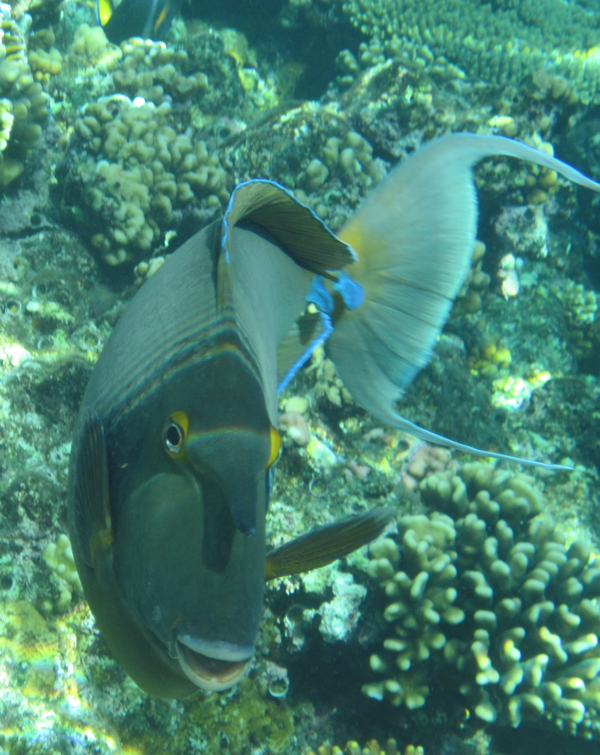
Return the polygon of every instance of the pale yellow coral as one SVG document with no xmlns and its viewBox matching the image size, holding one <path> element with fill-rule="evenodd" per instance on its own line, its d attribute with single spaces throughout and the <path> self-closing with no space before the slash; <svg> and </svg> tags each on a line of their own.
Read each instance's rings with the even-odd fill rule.
<svg viewBox="0 0 600 755">
<path fill-rule="evenodd" d="M 492 722 L 501 719 L 516 727 L 524 720 L 549 719 L 572 733 L 600 738 L 599 690 L 600 666 L 600 570 L 584 543 L 576 540 L 567 549 L 564 537 L 544 512 L 545 500 L 531 477 L 496 468 L 496 464 L 471 462 L 454 469 L 443 470 L 423 479 L 420 485 L 423 502 L 431 510 L 429 515 L 403 515 L 397 520 L 401 541 L 389 537 L 372 545 L 368 573 L 382 584 L 387 601 L 382 615 L 389 627 L 381 651 L 371 654 L 370 669 L 382 679 L 363 686 L 364 694 L 400 705 L 425 705 L 428 687 L 436 682 L 436 671 L 446 663 L 456 676 L 456 688 L 481 721 Z M 418 677 L 422 696 L 406 697 Z"/>
<path fill-rule="evenodd" d="M 60 534 L 56 542 L 50 542 L 43 551 L 43 558 L 57 579 L 60 590 L 60 596 L 56 606 L 57 610 L 62 611 L 67 609 L 70 605 L 73 591 L 83 595 L 83 590 L 75 564 L 69 537 L 65 534 Z"/>
</svg>

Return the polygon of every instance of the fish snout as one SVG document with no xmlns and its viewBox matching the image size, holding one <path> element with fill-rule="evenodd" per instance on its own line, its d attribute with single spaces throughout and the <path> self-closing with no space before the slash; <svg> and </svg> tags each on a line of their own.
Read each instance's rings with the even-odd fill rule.
<svg viewBox="0 0 600 755">
<path fill-rule="evenodd" d="M 180 635 L 176 640 L 177 657 L 182 670 L 187 677 L 200 688 L 210 691 L 223 691 L 231 688 L 240 680 L 247 670 L 254 653 L 254 646 L 244 647 L 232 643 L 221 641 L 209 641 L 186 635 Z"/>
</svg>

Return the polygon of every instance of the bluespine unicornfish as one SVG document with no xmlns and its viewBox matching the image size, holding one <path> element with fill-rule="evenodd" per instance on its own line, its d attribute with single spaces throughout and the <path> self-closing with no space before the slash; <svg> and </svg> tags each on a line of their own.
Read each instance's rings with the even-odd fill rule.
<svg viewBox="0 0 600 755">
<path fill-rule="evenodd" d="M 122 0 L 116 6 L 112 0 L 97 0 L 96 5 L 97 22 L 103 27 L 108 39 L 115 44 L 119 44 L 125 40 L 134 37 L 140 37 L 146 39 L 159 40 L 163 39 L 170 27 L 173 18 L 180 8 L 182 0 Z"/>
<path fill-rule="evenodd" d="M 237 186 L 223 219 L 205 228 L 179 248 L 138 292 L 116 326 L 92 374 L 78 416 L 72 448 L 68 495 L 70 538 L 79 574 L 95 618 L 117 660 L 144 690 L 161 697 L 183 697 L 198 688 L 221 690 L 233 686 L 251 662 L 261 615 L 265 580 L 321 566 L 371 540 L 387 526 L 391 512 L 381 508 L 313 531 L 267 554 L 265 534 L 270 469 L 280 453 L 276 393 L 321 342 L 357 402 L 381 421 L 430 441 L 480 455 L 509 459 L 448 440 L 404 420 L 396 408 L 405 386 L 426 362 L 468 270 L 475 241 L 477 205 L 472 166 L 490 155 L 508 155 L 543 165 L 596 192 L 600 186 L 571 167 L 529 146 L 500 137 L 456 133 L 431 142 L 393 169 L 337 237 L 311 212 L 279 185 L 260 179 Z"/>
</svg>

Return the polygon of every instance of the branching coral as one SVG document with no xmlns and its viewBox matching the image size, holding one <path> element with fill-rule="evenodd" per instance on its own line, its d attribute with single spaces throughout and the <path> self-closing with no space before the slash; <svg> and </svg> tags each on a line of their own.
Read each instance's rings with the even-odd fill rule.
<svg viewBox="0 0 600 755">
<path fill-rule="evenodd" d="M 315 750 L 309 750 L 305 755 L 400 755 L 401 751 L 396 740 L 390 737 L 385 743 L 381 744 L 374 738 L 361 747 L 358 742 L 351 740 L 347 742 L 344 748 L 325 742 Z M 408 745 L 403 751 L 405 755 L 424 755 L 424 748 L 420 746 Z"/>
<path fill-rule="evenodd" d="M 502 84 L 518 82 L 522 77 L 541 68 L 566 75 L 573 79 L 582 98 L 589 99 L 597 90 L 600 69 L 596 49 L 597 16 L 592 10 L 575 3 L 565 4 L 555 0 L 529 0 L 525 2 L 480 3 L 475 1 L 449 0 L 443 3 L 418 0 L 340 0 L 343 11 L 355 26 L 382 48 L 394 50 L 414 66 L 428 66 L 434 72 L 444 73 L 451 66 L 457 67 L 470 77 Z"/>
</svg>

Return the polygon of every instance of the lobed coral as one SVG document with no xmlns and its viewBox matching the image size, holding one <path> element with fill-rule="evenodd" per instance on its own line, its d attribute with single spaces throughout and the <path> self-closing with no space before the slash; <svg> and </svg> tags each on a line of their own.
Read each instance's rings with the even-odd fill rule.
<svg viewBox="0 0 600 755">
<path fill-rule="evenodd" d="M 424 706 L 440 675 L 452 671 L 458 689 L 481 722 L 503 721 L 516 728 L 523 721 L 549 720 L 559 728 L 585 738 L 600 738 L 600 567 L 583 541 L 568 543 L 551 518 L 543 515 L 544 499 L 531 478 L 476 461 L 426 477 L 420 484 L 421 496 L 430 513 L 401 516 L 398 521 L 399 537 L 382 539 L 371 546 L 370 574 L 382 584 L 388 603 L 383 613 L 388 628 L 381 652 L 371 655 L 370 668 L 383 680 L 370 682 L 363 687 L 364 694 L 413 709 Z"/>
<path fill-rule="evenodd" d="M 573 280 L 568 280 L 563 290 L 556 287 L 555 292 L 562 301 L 566 312 L 567 317 L 572 325 L 578 326 L 594 323 L 598 307 L 598 294 L 593 290 L 587 289 L 581 284 L 576 284 Z"/>
<path fill-rule="evenodd" d="M 34 32 L 29 36 L 28 51 L 28 61 L 34 77 L 37 81 L 48 82 L 52 76 L 59 74 L 62 70 L 63 64 L 63 57 L 59 50 L 54 46 L 56 39 L 52 28 L 45 28 Z"/>
<path fill-rule="evenodd" d="M 159 249 L 181 222 L 182 214 L 200 211 L 206 221 L 227 202 L 226 174 L 217 156 L 198 135 L 198 103 L 210 89 L 207 74 L 195 69 L 187 53 L 159 43 L 140 40 L 132 40 L 121 45 L 122 57 L 111 74 L 113 93 L 88 103 L 75 126 L 82 149 L 77 154 L 69 171 L 67 197 L 63 205 L 64 212 L 79 229 L 84 229 L 99 256 L 109 265 L 141 262 Z M 81 34 L 80 45 L 83 54 L 89 55 L 87 41 L 91 35 L 91 31 Z M 103 55 L 104 46 L 100 45 L 98 55 Z"/>
<path fill-rule="evenodd" d="M 4 187 L 20 176 L 24 169 L 24 161 L 26 156 L 39 142 L 48 113 L 46 97 L 42 90 L 42 86 L 36 79 L 27 58 L 27 47 L 26 36 L 31 18 L 25 15 L 18 24 L 12 17 L 10 5 L 0 4 L 0 187 Z"/>
<path fill-rule="evenodd" d="M 380 744 L 376 739 L 372 739 L 363 746 L 353 740 L 348 741 L 343 748 L 326 742 L 317 747 L 316 751 L 312 750 L 308 750 L 304 755 L 398 755 L 402 752 L 406 755 L 424 755 L 424 748 L 420 746 L 409 745 L 405 747 L 403 751 L 399 749 L 397 741 L 393 738 L 389 738 L 384 744 Z"/>
<path fill-rule="evenodd" d="M 234 182 L 246 180 L 251 177 L 262 176 L 279 182 L 294 191 L 299 200 L 308 205 L 335 230 L 340 228 L 350 215 L 348 205 L 355 208 L 371 186 L 375 185 L 386 173 L 386 164 L 379 158 L 373 156 L 373 148 L 366 138 L 350 127 L 347 117 L 334 108 L 315 102 L 285 104 L 272 110 L 239 133 L 231 135 L 222 146 L 221 159 L 230 166 Z"/>
<path fill-rule="evenodd" d="M 71 171 L 69 177 L 71 193 L 83 191 L 79 198 L 85 210 L 85 226 L 92 229 L 91 240 L 93 246 L 107 264 L 116 265 L 148 256 L 163 241 L 167 232 L 175 226 L 178 209 L 200 203 L 211 212 L 218 210 L 229 195 L 225 186 L 226 175 L 214 153 L 209 153 L 205 142 L 194 138 L 181 122 L 171 104 L 166 101 L 157 106 L 151 101 L 121 97 L 104 98 L 87 106 L 77 128 L 86 150 Z M 75 218 L 79 217 L 82 208 L 71 204 L 70 208 Z"/>
<path fill-rule="evenodd" d="M 163 43 L 147 40 L 133 39 L 121 44 L 122 58 L 112 76 L 114 87 L 117 92 L 140 97 L 159 105 L 168 98 L 177 101 L 184 101 L 192 98 L 196 99 L 210 89 L 206 73 L 199 71 L 186 72 L 191 66 L 188 53 L 182 49 L 175 49 Z"/>
<path fill-rule="evenodd" d="M 104 69 L 109 69 L 117 65 L 123 56 L 121 48 L 111 44 L 101 26 L 91 26 L 86 23 L 82 23 L 76 29 L 69 52 L 72 62 L 83 68 L 87 66 Z"/>
<path fill-rule="evenodd" d="M 454 304 L 452 308 L 451 316 L 455 317 L 465 314 L 472 314 L 482 309 L 482 295 L 488 287 L 490 282 L 490 277 L 488 273 L 484 272 L 482 268 L 484 256 L 486 252 L 486 245 L 477 239 L 473 249 L 471 265 L 464 281 L 458 293 Z"/>
<path fill-rule="evenodd" d="M 506 371 L 511 362 L 511 355 L 506 343 L 495 334 L 491 334 L 482 343 L 477 345 L 472 351 L 469 357 L 469 367 L 474 373 L 487 377 L 493 377 Z"/>
</svg>

